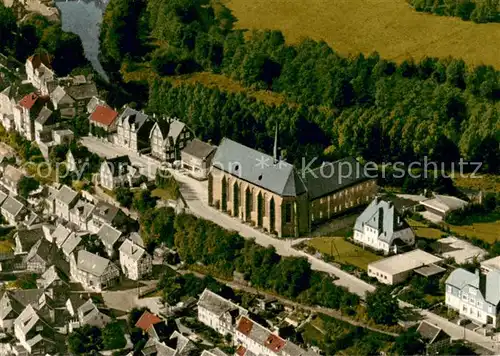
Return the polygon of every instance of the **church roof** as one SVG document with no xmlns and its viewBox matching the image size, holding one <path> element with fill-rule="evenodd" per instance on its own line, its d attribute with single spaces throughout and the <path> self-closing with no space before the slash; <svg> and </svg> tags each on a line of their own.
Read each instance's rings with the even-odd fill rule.
<svg viewBox="0 0 500 356">
<path fill-rule="evenodd" d="M 221 142 L 214 157 L 212 165 L 217 168 L 240 178 L 250 183 L 261 187 L 282 196 L 297 196 L 306 192 L 306 188 L 298 173 L 295 170 L 293 165 L 284 161 L 275 162 L 273 157 L 238 143 L 225 137 Z"/>
</svg>

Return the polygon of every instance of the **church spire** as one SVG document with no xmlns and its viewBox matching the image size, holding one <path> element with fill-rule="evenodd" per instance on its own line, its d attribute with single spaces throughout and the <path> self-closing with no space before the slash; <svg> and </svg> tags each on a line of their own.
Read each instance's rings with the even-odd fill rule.
<svg viewBox="0 0 500 356">
<path fill-rule="evenodd" d="M 275 130 L 274 148 L 273 150 L 274 164 L 278 163 L 279 159 L 278 154 L 278 139 L 279 123 L 276 123 Z"/>
</svg>

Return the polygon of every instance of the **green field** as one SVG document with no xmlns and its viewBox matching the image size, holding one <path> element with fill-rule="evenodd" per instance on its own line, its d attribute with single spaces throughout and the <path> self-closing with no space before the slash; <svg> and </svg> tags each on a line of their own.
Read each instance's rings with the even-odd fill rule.
<svg viewBox="0 0 500 356">
<path fill-rule="evenodd" d="M 497 240 L 500 240 L 500 221 L 494 221 L 496 222 L 480 223 L 475 223 L 471 225 L 467 225 L 461 226 L 451 225 L 447 224 L 451 231 L 456 233 L 460 235 L 464 235 L 470 237 L 475 237 L 481 240 L 485 241 L 489 243 L 493 243 Z"/>
<path fill-rule="evenodd" d="M 307 243 L 323 254 L 332 255 L 336 262 L 353 265 L 359 268 L 366 270 L 368 264 L 376 261 L 382 259 L 382 257 L 351 243 L 342 238 L 334 237 L 319 237 L 308 241 Z"/>
<path fill-rule="evenodd" d="M 489 64 L 500 68 L 500 47 L 496 45 L 500 40 L 500 23 L 478 24 L 451 17 L 443 17 L 416 12 L 403 0 L 388 1 L 376 0 L 248 0 L 226 0 L 225 4 L 232 10 L 233 14 L 238 20 L 236 27 L 246 29 L 274 29 L 281 30 L 289 42 L 295 43 L 307 37 L 317 40 L 324 40 L 335 50 L 345 55 L 363 53 L 368 54 L 377 50 L 382 57 L 398 61 L 411 57 L 418 59 L 427 56 L 444 58 L 450 56 L 463 59 L 470 64 Z"/>
<path fill-rule="evenodd" d="M 0 253 L 8 253 L 13 252 L 14 248 L 14 246 L 12 242 L 4 240 L 5 241 L 0 241 Z"/>
<path fill-rule="evenodd" d="M 419 237 L 429 239 L 440 239 L 444 233 L 444 232 L 438 229 L 434 228 L 427 227 L 424 223 L 411 219 L 407 219 L 408 224 L 411 226 L 416 236 Z"/>
</svg>

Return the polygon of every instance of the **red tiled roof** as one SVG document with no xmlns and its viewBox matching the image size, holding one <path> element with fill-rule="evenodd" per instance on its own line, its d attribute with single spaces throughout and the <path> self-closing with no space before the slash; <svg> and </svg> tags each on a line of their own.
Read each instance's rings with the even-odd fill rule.
<svg viewBox="0 0 500 356">
<path fill-rule="evenodd" d="M 247 336 L 251 331 L 253 327 L 253 322 L 247 318 L 246 317 L 242 317 L 239 322 L 237 329 L 238 331 Z"/>
<path fill-rule="evenodd" d="M 272 351 L 276 353 L 277 353 L 284 347 L 286 342 L 281 338 L 278 336 L 274 334 L 270 334 L 266 340 L 265 342 L 265 346 Z"/>
<path fill-rule="evenodd" d="M 38 99 L 39 98 L 38 95 L 33 92 L 27 95 L 22 99 L 20 100 L 19 105 L 20 105 L 29 110 L 31 110 L 31 109 Z"/>
<path fill-rule="evenodd" d="M 49 55 L 47 54 L 35 54 L 31 56 L 27 59 L 32 63 L 33 68 L 35 69 L 39 68 L 42 63 L 46 66 L 46 67 L 51 68 L 51 59 Z"/>
<path fill-rule="evenodd" d="M 100 105 L 99 104 L 91 115 L 90 120 L 104 125 L 109 126 L 114 122 L 118 115 L 118 113 L 112 109 L 107 106 Z"/>
<path fill-rule="evenodd" d="M 244 356 L 246 352 L 246 348 L 241 345 L 237 348 L 236 353 L 236 354 L 240 356 Z"/>
<path fill-rule="evenodd" d="M 149 328 L 155 324 L 160 323 L 162 320 L 157 316 L 147 311 L 145 311 L 139 319 L 135 325 L 137 327 L 143 330 L 143 331 L 147 331 Z"/>
</svg>

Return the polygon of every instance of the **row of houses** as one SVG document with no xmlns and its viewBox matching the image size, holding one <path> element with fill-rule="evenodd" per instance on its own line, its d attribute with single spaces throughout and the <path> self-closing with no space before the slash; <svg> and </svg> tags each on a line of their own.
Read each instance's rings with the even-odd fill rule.
<svg viewBox="0 0 500 356">
<path fill-rule="evenodd" d="M 172 162 L 181 158 L 181 152 L 194 137 L 193 132 L 183 123 L 177 119 L 173 118 L 166 118 L 158 119 L 126 106 L 120 113 L 103 103 L 96 106 L 93 112 L 90 113 L 90 124 L 103 130 L 117 145 L 137 153 L 149 153 L 154 157 L 162 161 Z"/>
<path fill-rule="evenodd" d="M 202 294 L 198 302 L 198 320 L 209 327 L 213 329 L 223 336 L 231 338 L 233 345 L 236 349 L 236 354 L 243 356 L 248 355 L 285 356 L 316 355 L 315 353 L 303 349 L 292 342 L 281 337 L 260 324 L 251 318 L 247 310 L 224 298 L 206 289 Z"/>
</svg>

